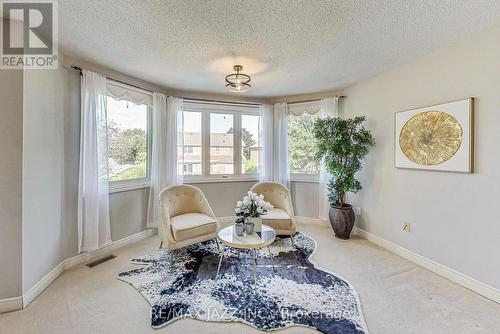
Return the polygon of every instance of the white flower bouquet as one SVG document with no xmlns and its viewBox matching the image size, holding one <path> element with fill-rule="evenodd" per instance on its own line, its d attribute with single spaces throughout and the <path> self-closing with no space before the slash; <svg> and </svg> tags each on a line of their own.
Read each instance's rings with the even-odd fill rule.
<svg viewBox="0 0 500 334">
<path fill-rule="evenodd" d="M 257 218 L 265 214 L 269 211 L 273 209 L 273 205 L 268 202 L 264 201 L 264 196 L 261 194 L 259 195 L 256 193 L 249 191 L 245 197 L 244 195 L 243 201 L 237 201 L 235 212 L 237 216 L 242 216 L 246 218 Z"/>
</svg>

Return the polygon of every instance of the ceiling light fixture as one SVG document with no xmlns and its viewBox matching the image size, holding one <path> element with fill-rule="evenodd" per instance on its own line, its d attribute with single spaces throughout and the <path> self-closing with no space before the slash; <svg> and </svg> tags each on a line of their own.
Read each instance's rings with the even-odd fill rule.
<svg viewBox="0 0 500 334">
<path fill-rule="evenodd" d="M 225 77 L 226 87 L 228 91 L 237 93 L 244 92 L 248 91 L 252 86 L 248 83 L 252 80 L 249 75 L 241 73 L 243 66 L 239 65 L 234 65 L 233 68 L 236 72 Z"/>
</svg>

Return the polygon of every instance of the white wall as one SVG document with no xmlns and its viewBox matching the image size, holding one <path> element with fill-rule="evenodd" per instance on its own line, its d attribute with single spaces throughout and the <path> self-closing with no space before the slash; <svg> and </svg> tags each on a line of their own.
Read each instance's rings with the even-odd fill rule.
<svg viewBox="0 0 500 334">
<path fill-rule="evenodd" d="M 291 193 L 294 210 L 295 215 L 305 217 L 318 218 L 319 214 L 319 192 L 318 183 L 302 182 L 291 182 Z"/>
<path fill-rule="evenodd" d="M 62 235 L 62 206 L 64 179 L 64 110 L 66 79 L 66 70 L 24 70 L 23 100 L 23 205 L 23 258 L 22 262 L 23 272 L 23 293 L 27 292 L 30 288 L 62 261 L 61 245 Z"/>
<path fill-rule="evenodd" d="M 21 262 L 22 250 L 21 246 L 22 230 L 22 140 L 23 104 L 22 99 L 23 75 L 21 70 L 0 70 L 0 114 L 1 118 L 0 125 L 0 253 L 2 257 L 2 264 L 0 268 L 0 299 L 15 297 L 21 295 L 21 279 L 22 271 Z"/>
<path fill-rule="evenodd" d="M 113 241 L 115 241 L 142 231 L 146 230 L 146 225 L 149 196 L 149 189 L 147 188 L 110 194 L 109 198 L 110 202 L 110 214 L 111 236 Z"/>
<path fill-rule="evenodd" d="M 362 208 L 362 214 L 357 223 L 360 228 L 494 287 L 500 289 L 500 229 L 499 216 L 496 210 L 500 197 L 500 160 L 499 155 L 500 131 L 500 28 L 479 34 L 453 47 L 438 51 L 418 61 L 356 84 L 346 90 L 345 112 L 347 117 L 367 115 L 367 127 L 372 130 L 377 140 L 377 145 L 371 152 L 360 175 L 364 189 L 356 196 L 351 196 L 351 201 Z M 476 173 L 469 174 L 398 169 L 394 168 L 393 150 L 394 144 L 394 112 L 465 98 L 471 96 L 476 97 Z M 402 232 L 403 222 L 411 222 L 411 233 Z"/>
</svg>

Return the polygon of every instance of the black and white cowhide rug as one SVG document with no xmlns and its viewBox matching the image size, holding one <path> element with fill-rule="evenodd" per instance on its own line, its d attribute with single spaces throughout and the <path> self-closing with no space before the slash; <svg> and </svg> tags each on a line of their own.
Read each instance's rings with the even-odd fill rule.
<svg viewBox="0 0 500 334">
<path fill-rule="evenodd" d="M 257 280 L 254 286 L 252 270 L 253 262 L 251 252 L 226 248 L 218 280 L 216 277 L 219 255 L 215 241 L 209 241 L 175 251 L 173 267 L 169 267 L 169 251 L 164 249 L 132 260 L 133 264 L 145 265 L 144 267 L 120 273 L 117 278 L 133 285 L 147 300 L 151 305 L 151 323 L 153 328 L 160 328 L 177 319 L 187 317 L 208 321 L 229 322 L 241 322 L 255 327 L 261 330 L 274 330 L 296 325 L 314 328 L 324 333 L 368 333 L 357 294 L 350 284 L 336 275 L 317 268 L 308 260 L 315 251 L 315 241 L 299 232 L 295 237 L 295 249 L 291 247 L 290 238 L 278 239 L 270 246 L 276 270 L 273 272 L 272 263 L 267 248 L 257 251 Z"/>
</svg>

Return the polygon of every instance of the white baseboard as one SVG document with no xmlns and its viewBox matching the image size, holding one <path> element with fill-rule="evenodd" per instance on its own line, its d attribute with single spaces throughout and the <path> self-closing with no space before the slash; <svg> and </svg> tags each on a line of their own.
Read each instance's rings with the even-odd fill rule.
<svg viewBox="0 0 500 334">
<path fill-rule="evenodd" d="M 39 281 L 27 292 L 22 296 L 22 308 L 26 308 L 32 301 L 60 275 L 64 272 L 65 268 L 65 261 L 63 261 L 52 270 Z"/>
<path fill-rule="evenodd" d="M 0 299 L 0 313 L 2 313 L 14 311 L 22 309 L 22 298 L 23 297 L 19 296 L 18 297 L 14 297 L 10 298 Z"/>
<path fill-rule="evenodd" d="M 433 272 L 450 280 L 451 281 L 460 285 L 493 301 L 500 304 L 500 290 L 461 273 L 402 247 L 357 227 L 354 227 L 353 232 L 359 236 L 388 250 Z M 314 222 L 318 223 L 319 222 L 329 224 L 329 222 L 321 219 L 295 216 L 296 220 L 301 223 Z"/>
<path fill-rule="evenodd" d="M 355 231 L 357 235 L 386 249 L 427 269 L 450 280 L 495 302 L 500 304 L 500 290 L 479 281 L 450 268 L 436 262 L 402 247 L 377 236 L 359 228 L 355 227 Z"/>
<path fill-rule="evenodd" d="M 114 250 L 148 237 L 152 235 L 157 231 L 153 228 L 150 228 L 143 231 L 121 239 L 113 242 L 99 249 L 95 250 L 91 252 L 83 253 L 68 259 L 64 260 L 64 270 L 67 270 L 72 267 L 91 260 L 97 257 L 103 256 L 108 254 Z"/>
<path fill-rule="evenodd" d="M 77 265 L 87 262 L 95 258 L 103 256 L 108 254 L 114 250 L 148 237 L 154 234 L 156 230 L 154 229 L 148 229 L 146 230 L 124 238 L 113 242 L 108 245 L 94 251 L 83 253 L 63 261 L 37 283 L 26 293 L 21 297 L 16 297 L 22 301 L 17 309 L 25 308 L 39 295 L 60 275 L 66 270 Z M 2 313 L 2 300 L 0 300 L 0 313 Z"/>
</svg>

